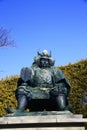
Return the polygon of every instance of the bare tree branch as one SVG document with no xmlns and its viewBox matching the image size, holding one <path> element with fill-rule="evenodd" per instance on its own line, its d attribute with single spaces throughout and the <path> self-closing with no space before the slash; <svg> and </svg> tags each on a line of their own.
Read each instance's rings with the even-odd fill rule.
<svg viewBox="0 0 87 130">
<path fill-rule="evenodd" d="M 15 45 L 14 46 L 14 41 L 9 39 L 9 32 L 5 29 L 2 27 L 0 29 L 0 47 L 6 46 L 10 46 L 14 47 Z"/>
</svg>

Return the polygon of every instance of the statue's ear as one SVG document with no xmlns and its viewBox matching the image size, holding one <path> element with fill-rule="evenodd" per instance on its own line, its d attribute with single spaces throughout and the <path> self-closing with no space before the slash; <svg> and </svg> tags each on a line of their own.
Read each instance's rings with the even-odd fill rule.
<svg viewBox="0 0 87 130">
<path fill-rule="evenodd" d="M 32 74 L 32 70 L 30 68 L 26 67 L 21 69 L 20 77 L 24 82 L 28 82 L 26 81 L 31 80 Z"/>
</svg>

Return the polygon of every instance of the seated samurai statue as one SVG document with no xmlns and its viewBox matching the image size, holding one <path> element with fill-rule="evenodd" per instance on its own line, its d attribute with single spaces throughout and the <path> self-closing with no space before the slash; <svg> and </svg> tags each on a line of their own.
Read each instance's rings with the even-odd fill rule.
<svg viewBox="0 0 87 130">
<path fill-rule="evenodd" d="M 51 111 L 63 111 L 65 110 L 72 111 L 72 107 L 71 106 L 68 102 L 70 90 L 70 84 L 68 80 L 59 68 L 54 66 L 55 61 L 53 57 L 49 54 L 47 50 L 44 50 L 42 53 L 38 52 L 36 57 L 34 57 L 34 61 L 31 67 L 25 67 L 21 69 L 20 77 L 17 84 L 17 88 L 16 93 L 15 93 L 18 104 L 17 108 L 15 110 L 11 108 L 8 109 L 9 113 L 17 112 L 24 112 L 28 107 L 30 111 L 44 111 L 42 110 Z"/>
</svg>

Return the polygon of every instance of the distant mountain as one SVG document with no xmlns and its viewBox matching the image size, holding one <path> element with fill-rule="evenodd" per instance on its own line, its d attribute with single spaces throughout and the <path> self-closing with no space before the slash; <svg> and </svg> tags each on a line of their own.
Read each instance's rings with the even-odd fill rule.
<svg viewBox="0 0 87 130">
<path fill-rule="evenodd" d="M 86 116 L 87 118 L 87 59 L 83 60 L 79 60 L 81 61 L 74 63 L 76 64 L 69 63 L 68 65 L 64 66 L 58 66 L 63 72 L 68 79 L 71 85 L 71 90 L 69 100 L 70 104 L 72 104 L 73 112 L 75 114 L 83 114 L 85 118 Z M 2 116 L 6 114 L 6 108 L 9 106 L 13 107 L 11 108 L 16 108 L 17 104 L 17 101 L 15 97 L 15 92 L 17 85 L 17 81 L 19 76 L 17 75 L 15 75 L 11 77 L 7 77 L 1 80 L 0 81 L 0 116 Z"/>
</svg>

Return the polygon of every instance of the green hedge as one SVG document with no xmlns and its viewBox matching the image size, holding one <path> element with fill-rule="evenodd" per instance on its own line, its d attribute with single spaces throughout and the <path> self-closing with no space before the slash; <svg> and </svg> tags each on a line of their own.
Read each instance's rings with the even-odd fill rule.
<svg viewBox="0 0 87 130">
<path fill-rule="evenodd" d="M 0 116 L 2 116 L 6 114 L 6 108 L 10 106 L 13 108 L 16 108 L 17 104 L 17 102 L 15 98 L 15 92 L 17 84 L 18 76 L 14 76 L 10 77 L 6 77 L 6 78 L 1 80 L 0 83 Z"/>
<path fill-rule="evenodd" d="M 86 116 L 87 118 L 87 104 L 83 104 L 82 101 L 82 100 L 85 95 L 86 97 L 85 92 L 87 88 L 87 58 L 86 60 L 82 60 L 74 64 L 70 64 L 66 66 L 61 66 L 60 68 L 64 73 L 69 80 L 71 85 L 71 91 L 69 100 L 72 105 L 73 109 L 73 113 L 76 114 L 83 114 L 85 118 Z"/>
</svg>

